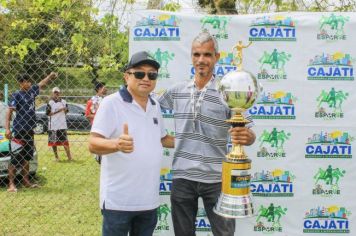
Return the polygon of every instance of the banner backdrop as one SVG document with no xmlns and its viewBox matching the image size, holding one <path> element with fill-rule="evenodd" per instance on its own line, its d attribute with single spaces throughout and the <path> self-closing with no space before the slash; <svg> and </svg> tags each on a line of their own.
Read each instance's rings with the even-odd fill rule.
<svg viewBox="0 0 356 236">
<path fill-rule="evenodd" d="M 352 105 L 356 103 L 354 70 L 356 51 L 356 13 L 281 13 L 233 16 L 189 15 L 159 11 L 138 11 L 132 17 L 130 31 L 130 55 L 141 50 L 146 50 L 162 65 L 156 91 L 157 95 L 177 83 L 191 80 L 194 75 L 190 54 L 192 40 L 201 30 L 206 30 L 217 37 L 221 56 L 214 73 L 219 77 L 236 68 L 233 63 L 236 47 L 246 46 L 243 52 L 243 61 L 244 69 L 252 72 L 263 86 L 263 91 L 257 103 L 248 112 L 254 119 L 255 124 L 253 128 L 257 137 L 255 144 L 245 149 L 252 162 L 251 176 L 252 174 L 251 188 L 257 217 L 237 220 L 236 235 L 247 236 L 270 234 L 288 236 L 311 235 L 337 235 L 341 234 L 356 235 L 356 192 L 355 188 L 356 170 L 355 160 L 356 110 Z M 171 165 L 174 149 L 165 149 L 160 188 L 161 202 L 155 235 L 174 235 L 171 219 L 170 191 L 171 187 Z M 209 222 L 201 203 L 196 221 L 197 235 L 212 235 Z M 173 111 L 165 110 L 163 114 L 168 132 L 174 134 Z"/>
</svg>

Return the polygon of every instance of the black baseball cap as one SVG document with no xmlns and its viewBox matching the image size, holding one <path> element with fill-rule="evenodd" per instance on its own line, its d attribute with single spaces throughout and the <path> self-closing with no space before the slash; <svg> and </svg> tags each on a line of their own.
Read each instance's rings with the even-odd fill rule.
<svg viewBox="0 0 356 236">
<path fill-rule="evenodd" d="M 131 56 L 131 58 L 129 62 L 125 67 L 124 69 L 125 71 L 132 68 L 142 65 L 146 64 L 151 66 L 155 68 L 157 71 L 160 67 L 160 65 L 150 54 L 145 51 L 139 51 Z"/>
</svg>

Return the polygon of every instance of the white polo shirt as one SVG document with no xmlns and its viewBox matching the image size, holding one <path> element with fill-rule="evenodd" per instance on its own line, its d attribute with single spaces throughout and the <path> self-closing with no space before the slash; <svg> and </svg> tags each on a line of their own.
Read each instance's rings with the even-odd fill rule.
<svg viewBox="0 0 356 236">
<path fill-rule="evenodd" d="M 146 112 L 135 102 L 130 94 L 124 86 L 119 92 L 108 96 L 103 99 L 97 112 L 91 131 L 102 135 L 107 138 L 117 138 L 123 133 L 123 124 L 128 123 L 129 133 L 133 138 L 134 142 L 134 152 L 127 154 L 119 152 L 103 155 L 101 164 L 100 187 L 100 206 L 102 210 L 105 203 L 105 209 L 129 211 L 140 211 L 153 209 L 159 207 L 159 191 L 160 171 L 163 154 L 163 149 L 161 143 L 161 138 L 167 135 L 163 123 L 159 103 L 152 98 L 148 100 Z"/>
</svg>

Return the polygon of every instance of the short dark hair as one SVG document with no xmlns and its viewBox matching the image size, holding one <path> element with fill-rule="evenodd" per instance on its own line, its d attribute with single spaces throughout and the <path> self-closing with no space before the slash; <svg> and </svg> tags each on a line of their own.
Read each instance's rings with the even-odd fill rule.
<svg viewBox="0 0 356 236">
<path fill-rule="evenodd" d="M 29 75 L 27 74 L 21 74 L 17 76 L 17 80 L 20 84 L 21 83 L 25 81 L 31 81 L 31 79 Z"/>
<path fill-rule="evenodd" d="M 106 85 L 104 82 L 99 82 L 95 83 L 95 88 L 94 88 L 97 93 L 99 90 L 100 89 Z"/>
</svg>

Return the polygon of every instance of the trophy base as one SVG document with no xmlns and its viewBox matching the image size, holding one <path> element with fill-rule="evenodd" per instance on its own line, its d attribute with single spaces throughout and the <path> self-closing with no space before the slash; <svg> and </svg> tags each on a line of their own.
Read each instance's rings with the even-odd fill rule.
<svg viewBox="0 0 356 236">
<path fill-rule="evenodd" d="M 246 218 L 255 216 L 254 210 L 251 197 L 250 195 L 240 196 L 235 196 L 222 193 L 221 194 L 218 200 L 218 201 L 213 210 L 215 213 L 223 217 L 230 218 Z"/>
</svg>

